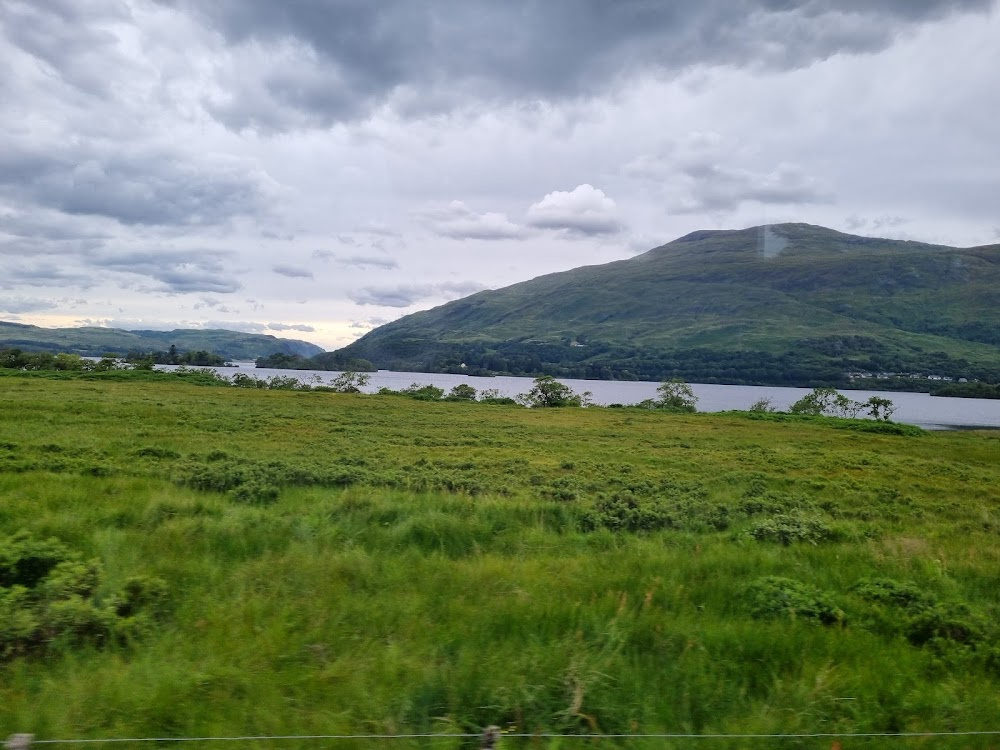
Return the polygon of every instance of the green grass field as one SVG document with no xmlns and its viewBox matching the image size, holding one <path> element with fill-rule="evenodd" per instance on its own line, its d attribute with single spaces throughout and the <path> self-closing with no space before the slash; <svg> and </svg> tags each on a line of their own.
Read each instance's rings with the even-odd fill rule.
<svg viewBox="0 0 1000 750">
<path fill-rule="evenodd" d="M 468 733 L 494 723 L 515 734 L 911 732 L 1000 729 L 1000 433 L 879 434 L 846 429 L 836 420 L 766 420 L 743 415 L 676 415 L 628 409 L 527 409 L 471 403 L 427 403 L 397 397 L 205 387 L 171 380 L 64 380 L 21 375 L 0 377 L 0 546 L 0 654 L 0 733 L 34 732 L 38 739 L 368 733 Z M 91 585 L 40 578 L 20 605 L 14 596 L 15 548 L 27 538 L 40 549 L 50 537 L 79 564 L 93 560 Z M 831 739 L 771 740 L 607 740 L 635 748 L 830 747 Z M 1000 737 L 845 739 L 844 747 L 998 747 Z M 166 598 L 133 618 L 121 598 L 133 576 L 163 582 Z M 283 741 L 251 747 L 459 747 L 469 740 L 427 740 L 374 743 Z M 597 747 L 597 741 L 506 738 L 504 747 Z M 30 632 L 25 612 L 45 623 Z"/>
</svg>

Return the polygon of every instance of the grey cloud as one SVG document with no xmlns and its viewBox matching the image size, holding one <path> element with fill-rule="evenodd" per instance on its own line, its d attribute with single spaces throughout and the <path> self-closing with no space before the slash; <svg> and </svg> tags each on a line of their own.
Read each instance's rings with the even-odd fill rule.
<svg viewBox="0 0 1000 750">
<path fill-rule="evenodd" d="M 379 317 L 371 317 L 360 321 L 352 321 L 349 326 L 351 329 L 362 330 L 370 330 L 374 328 L 390 322 L 390 319 Z"/>
<path fill-rule="evenodd" d="M 369 268 L 375 268 L 385 270 L 392 270 L 398 268 L 399 264 L 395 259 L 387 257 L 354 255 L 337 259 L 340 265 L 362 269 Z"/>
<path fill-rule="evenodd" d="M 736 4 L 728 0 L 690 0 L 671 2 L 579 0 L 430 2 L 347 0 L 331 4 L 308 0 L 222 0 L 208 4 L 197 0 L 160 0 L 209 23 L 234 46 L 238 57 L 227 85 L 231 97 L 211 104 L 216 115 L 230 126 L 280 129 L 362 118 L 383 104 L 397 105 L 398 110 L 450 109 L 476 99 L 552 100 L 593 95 L 641 71 L 680 72 L 698 65 L 750 66 L 781 69 L 801 67 L 839 53 L 866 53 L 882 50 L 907 29 L 952 13 L 987 10 L 992 0 L 753 0 Z"/>
<path fill-rule="evenodd" d="M 4 269 L 4 273 L 0 277 L 0 289 L 14 289 L 20 286 L 37 287 L 76 287 L 86 289 L 95 285 L 96 280 L 89 275 L 75 271 L 71 271 L 61 265 L 48 261 L 38 263 L 14 263 Z"/>
<path fill-rule="evenodd" d="M 50 310 L 57 307 L 56 303 L 50 300 L 26 298 L 24 297 L 0 297 L 0 311 L 17 314 L 18 313 L 36 312 L 44 310 Z"/>
<path fill-rule="evenodd" d="M 526 220 L 529 225 L 542 229 L 562 230 L 575 235 L 590 236 L 614 234 L 622 230 L 623 226 L 615 202 L 602 191 L 588 184 L 581 184 L 569 192 L 559 191 L 551 192 L 528 209 Z"/>
<path fill-rule="evenodd" d="M 315 332 L 315 328 L 312 326 L 304 324 L 288 324 L 272 322 L 267 324 L 267 328 L 271 330 L 282 331 L 289 331 L 291 330 L 303 332 Z"/>
<path fill-rule="evenodd" d="M 124 253 L 111 253 L 92 258 L 88 262 L 92 267 L 149 277 L 161 283 L 161 290 L 176 293 L 198 292 L 227 293 L 238 291 L 242 286 L 233 278 L 223 262 L 228 252 L 203 250 L 199 251 L 136 251 Z"/>
<path fill-rule="evenodd" d="M 713 212 L 735 210 L 744 202 L 753 201 L 764 204 L 789 205 L 825 203 L 833 200 L 832 192 L 818 180 L 808 175 L 796 164 L 780 163 L 768 172 L 738 166 L 746 157 L 738 145 L 713 132 L 692 132 L 664 146 L 661 154 L 640 156 L 624 166 L 626 174 L 658 186 L 666 195 L 668 208 L 677 213 Z"/>
<path fill-rule="evenodd" d="M 425 284 L 399 285 L 392 287 L 367 287 L 348 293 L 349 298 L 359 305 L 369 305 L 402 308 L 408 307 L 420 301 L 435 298 L 453 299 L 482 290 L 484 286 L 475 282 L 447 282 L 439 284 Z"/>
<path fill-rule="evenodd" d="M 22 204 L 33 204 L 58 210 L 66 214 L 105 216 L 127 225 L 208 225 L 221 223 L 233 217 L 265 210 L 263 180 L 245 164 L 207 160 L 196 165 L 179 162 L 174 154 L 154 149 L 123 150 L 119 145 L 89 143 L 43 148 L 15 143 L 7 143 L 0 157 L 0 193 Z"/>
<path fill-rule="evenodd" d="M 199 310 L 208 308 L 222 313 L 239 314 L 239 310 L 223 303 L 219 300 L 208 298 L 201 298 L 199 302 L 195 303 L 193 307 L 195 310 Z"/>
<path fill-rule="evenodd" d="M 63 242 L 81 243 L 85 241 L 95 246 L 109 237 L 109 233 L 94 226 L 94 221 L 86 218 L 69 216 L 53 211 L 36 209 L 29 211 L 20 211 L 0 216 L 0 233 L 36 242 L 39 248 L 48 247 L 58 250 Z"/>
<path fill-rule="evenodd" d="M 867 218 L 856 215 L 852 215 L 845 220 L 845 225 L 847 229 L 851 231 L 864 230 L 873 230 L 894 229 L 909 222 L 908 218 L 892 215 L 880 216 L 871 218 Z"/>
<path fill-rule="evenodd" d="M 299 278 L 314 279 L 313 273 L 309 269 L 285 264 L 279 264 L 272 267 L 272 271 L 277 274 L 290 278 Z"/>
<path fill-rule="evenodd" d="M 519 238 L 525 236 L 525 228 L 511 222 L 505 214 L 492 212 L 476 213 L 463 202 L 456 200 L 445 206 L 429 208 L 419 212 L 418 216 L 428 227 L 431 231 L 440 236 L 456 239 L 473 239 L 490 240 Z"/>
<path fill-rule="evenodd" d="M 83 92 L 100 95 L 109 95 L 112 78 L 106 74 L 108 57 L 113 57 L 120 66 L 124 59 L 116 50 L 118 38 L 99 24 L 127 21 L 130 15 L 128 7 L 122 2 L 94 0 L 48 0 L 42 3 L 26 1 L 10 0 L 0 5 L 0 30 L 12 44 L 23 50 L 48 68 L 59 71 L 66 82 Z"/>
<path fill-rule="evenodd" d="M 261 323 L 250 321 L 208 320 L 196 326 L 205 329 L 222 329 L 240 331 L 250 333 L 262 333 L 269 327 Z"/>
<path fill-rule="evenodd" d="M 689 179 L 685 194 L 671 202 L 671 209 L 681 212 L 733 210 L 745 201 L 754 201 L 764 204 L 807 204 L 828 202 L 832 200 L 831 194 L 816 180 L 806 175 L 795 165 L 781 164 L 768 174 L 710 164 L 689 166 L 683 172 Z"/>
</svg>

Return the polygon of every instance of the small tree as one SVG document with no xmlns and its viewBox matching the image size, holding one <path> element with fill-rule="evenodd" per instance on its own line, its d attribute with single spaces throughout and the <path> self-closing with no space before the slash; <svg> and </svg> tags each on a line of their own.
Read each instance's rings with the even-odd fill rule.
<svg viewBox="0 0 1000 750">
<path fill-rule="evenodd" d="M 518 397 L 518 401 L 524 405 L 534 408 L 574 406 L 582 406 L 584 397 L 578 395 L 568 386 L 557 381 L 553 376 L 545 375 L 535 378 L 533 388 L 529 392 Z"/>
<path fill-rule="evenodd" d="M 453 387 L 446 398 L 446 400 L 453 401 L 475 401 L 477 393 L 475 388 L 467 384 L 462 383 Z"/>
<path fill-rule="evenodd" d="M 889 421 L 896 408 L 892 401 L 883 397 L 872 396 L 861 406 L 866 408 L 868 415 L 875 420 L 884 421 Z"/>
<path fill-rule="evenodd" d="M 768 397 L 764 397 L 755 401 L 749 408 L 749 412 L 762 413 L 774 413 L 778 410 L 773 405 L 772 399 Z"/>
<path fill-rule="evenodd" d="M 655 407 L 678 412 L 695 412 L 698 399 L 694 394 L 690 385 L 678 378 L 661 382 L 657 389 L 658 398 L 655 402 Z"/>
<path fill-rule="evenodd" d="M 837 390 L 831 387 L 819 387 L 790 406 L 790 413 L 818 416 L 834 408 L 837 403 L 839 397 L 844 398 Z"/>
<path fill-rule="evenodd" d="M 344 371 L 333 380 L 330 387 L 336 392 L 341 393 L 360 393 L 362 388 L 366 386 L 370 380 L 370 375 L 351 371 Z"/>
</svg>

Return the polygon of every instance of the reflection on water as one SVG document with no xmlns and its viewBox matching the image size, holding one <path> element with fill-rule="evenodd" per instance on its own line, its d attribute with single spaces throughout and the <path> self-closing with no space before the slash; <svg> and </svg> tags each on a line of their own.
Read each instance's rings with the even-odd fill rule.
<svg viewBox="0 0 1000 750">
<path fill-rule="evenodd" d="M 864 401 L 875 395 L 891 399 L 897 408 L 892 420 L 932 429 L 950 429 L 978 427 L 1000 429 L 1000 400 L 933 397 L 924 393 L 842 390 L 844 394 L 856 401 Z M 383 387 L 398 390 L 414 384 L 429 384 L 449 390 L 460 383 L 467 383 L 478 390 L 494 389 L 507 396 L 513 396 L 530 391 L 533 378 L 504 376 L 478 377 L 448 374 L 384 371 L 371 374 L 366 392 L 374 392 Z M 768 397 L 776 409 L 784 410 L 811 390 L 806 388 L 701 384 L 691 384 L 698 399 L 698 410 L 709 412 L 746 409 L 757 400 Z M 633 404 L 655 396 L 658 383 L 650 382 L 582 380 L 559 378 L 576 392 L 591 391 L 594 404 Z M 274 376 L 294 376 L 306 383 L 329 384 L 339 372 L 254 369 L 252 363 L 241 363 L 240 369 L 219 368 L 220 373 L 228 375 L 239 372 L 262 378 Z"/>
</svg>

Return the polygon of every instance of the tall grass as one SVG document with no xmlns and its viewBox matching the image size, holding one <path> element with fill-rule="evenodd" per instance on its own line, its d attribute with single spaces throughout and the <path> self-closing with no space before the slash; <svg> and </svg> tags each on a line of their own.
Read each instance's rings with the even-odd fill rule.
<svg viewBox="0 0 1000 750">
<path fill-rule="evenodd" d="M 54 537 L 104 566 L 98 598 L 111 596 L 132 575 L 158 576 L 169 584 L 168 615 L 145 637 L 128 643 L 52 645 L 0 664 L 0 728 L 54 737 L 471 732 L 493 723 L 513 731 L 599 734 L 885 732 L 998 728 L 1000 569 L 1000 441 L 995 434 L 947 433 L 919 437 L 852 433 L 821 424 L 748 421 L 738 416 L 649 414 L 619 410 L 529 410 L 363 396 L 205 388 L 124 381 L 93 383 L 20 378 L 0 381 L 0 539 L 24 528 L 36 538 Z M 921 644 L 906 627 L 915 614 L 864 598 L 858 583 L 876 578 L 916 587 L 938 603 L 928 617 L 956 619 L 977 633 L 964 641 L 945 625 Z M 829 601 L 843 617 L 825 626 L 777 595 L 762 616 L 750 594 L 767 577 L 793 581 Z M 655 521 L 626 530 L 606 514 L 634 505 Z M 830 531 L 813 538 L 756 533 L 764 523 Z M 894 746 L 992 747 L 996 739 L 966 738 Z M 748 747 L 743 740 L 713 740 L 698 747 Z M 408 743 L 428 747 L 461 746 L 459 739 Z M 829 747 L 819 743 L 767 740 L 785 746 Z M 656 747 L 692 747 L 677 739 Z M 880 746 L 854 739 L 849 747 Z"/>
</svg>

